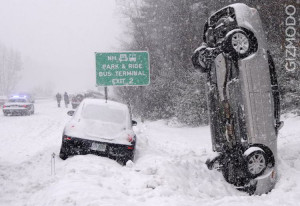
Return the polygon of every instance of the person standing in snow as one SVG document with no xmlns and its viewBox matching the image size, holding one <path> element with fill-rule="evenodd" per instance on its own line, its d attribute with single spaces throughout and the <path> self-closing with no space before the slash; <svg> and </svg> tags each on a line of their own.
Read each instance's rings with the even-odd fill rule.
<svg viewBox="0 0 300 206">
<path fill-rule="evenodd" d="M 56 98 L 58 106 L 59 108 L 60 106 L 60 104 L 62 97 L 60 93 L 58 93 L 56 94 Z"/>
<path fill-rule="evenodd" d="M 68 108 L 69 101 L 69 97 L 66 91 L 64 94 L 64 97 L 65 107 Z"/>
</svg>

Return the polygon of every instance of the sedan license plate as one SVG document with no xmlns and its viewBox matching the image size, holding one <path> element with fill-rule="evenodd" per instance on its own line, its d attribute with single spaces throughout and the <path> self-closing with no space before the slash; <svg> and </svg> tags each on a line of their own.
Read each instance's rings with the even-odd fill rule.
<svg viewBox="0 0 300 206">
<path fill-rule="evenodd" d="M 104 152 L 105 152 L 106 148 L 106 144 L 95 143 L 93 142 L 90 149 L 93 150 Z"/>
</svg>

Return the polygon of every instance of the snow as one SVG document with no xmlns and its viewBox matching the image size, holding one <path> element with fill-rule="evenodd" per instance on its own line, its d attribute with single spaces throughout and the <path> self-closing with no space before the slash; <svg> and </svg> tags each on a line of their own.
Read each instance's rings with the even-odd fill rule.
<svg viewBox="0 0 300 206">
<path fill-rule="evenodd" d="M 125 105 L 121 103 L 109 100 L 107 101 L 103 99 L 93 99 L 87 98 L 83 100 L 86 104 L 94 104 L 101 105 L 99 104 L 105 105 L 109 104 L 110 105 L 114 107 L 114 108 L 125 109 L 126 109 L 126 105 Z"/>
<path fill-rule="evenodd" d="M 22 205 L 31 206 L 67 206 L 126 205 L 130 206 L 141 205 L 147 206 L 160 205 L 185 205 L 190 206 L 197 205 L 234 205 L 238 206 L 261 205 L 298 205 L 300 200 L 300 126 L 300 117 L 289 114 L 284 117 L 285 125 L 280 132 L 278 140 L 279 178 L 274 190 L 268 194 L 259 196 L 250 196 L 237 190 L 225 181 L 219 172 L 207 170 L 205 163 L 207 157 L 212 153 L 209 126 L 195 128 L 170 126 L 163 120 L 151 122 L 139 123 L 135 130 L 138 138 L 136 156 L 134 162 L 127 162 L 127 166 L 122 166 L 116 162 L 107 158 L 92 155 L 76 156 L 63 161 L 57 155 L 51 162 L 51 154 L 59 152 L 62 132 L 65 125 L 71 117 L 66 114 L 69 109 L 63 108 L 57 108 L 55 100 L 37 100 L 35 104 L 36 112 L 33 116 L 19 116 L 5 117 L 0 113 L 0 148 L 0 205 L 11 206 L 18 206 Z M 51 174 L 51 163 L 55 162 L 55 174 Z"/>
<path fill-rule="evenodd" d="M 247 156 L 253 152 L 260 150 L 258 151 L 264 151 L 260 148 L 258 147 L 251 147 L 245 151 L 243 155 Z"/>
<path fill-rule="evenodd" d="M 101 105 L 97 105 L 92 104 L 88 105 L 85 105 L 84 110 L 81 114 L 81 117 L 85 119 L 94 120 L 101 122 L 113 123 L 118 124 L 123 124 L 124 128 L 127 124 L 127 120 L 128 121 L 127 117 L 129 114 L 128 109 L 127 111 L 118 109 L 114 108 L 112 108 L 109 106 Z"/>
</svg>

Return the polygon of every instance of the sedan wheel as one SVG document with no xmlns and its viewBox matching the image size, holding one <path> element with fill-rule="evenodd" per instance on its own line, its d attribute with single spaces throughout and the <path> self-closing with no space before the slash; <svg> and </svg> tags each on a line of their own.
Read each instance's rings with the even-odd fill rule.
<svg viewBox="0 0 300 206">
<path fill-rule="evenodd" d="M 68 155 L 66 153 L 62 152 L 61 153 L 60 151 L 59 156 L 62 160 L 66 160 L 68 157 Z"/>
<path fill-rule="evenodd" d="M 118 161 L 121 165 L 125 166 L 127 162 L 127 161 L 131 160 L 132 162 L 134 158 L 134 154 L 132 153 L 130 153 L 122 157 L 117 157 L 116 161 L 117 159 L 117 163 Z"/>
<path fill-rule="evenodd" d="M 66 147 L 66 145 L 62 144 L 60 151 L 59 156 L 62 160 L 66 160 L 68 157 L 69 156 L 68 151 Z"/>
</svg>

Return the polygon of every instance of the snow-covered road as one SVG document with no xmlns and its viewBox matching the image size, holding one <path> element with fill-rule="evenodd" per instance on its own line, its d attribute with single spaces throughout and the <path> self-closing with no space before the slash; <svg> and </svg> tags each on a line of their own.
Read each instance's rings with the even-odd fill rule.
<svg viewBox="0 0 300 206">
<path fill-rule="evenodd" d="M 285 125 L 280 134 L 278 142 L 279 154 L 279 180 L 274 190 L 270 194 L 259 196 L 250 196 L 234 189 L 231 185 L 227 184 L 220 173 L 208 170 L 204 163 L 211 150 L 209 127 L 190 128 L 186 127 L 175 127 L 162 120 L 153 122 L 139 123 L 135 130 L 138 137 L 137 151 L 134 163 L 123 167 L 114 161 L 106 158 L 90 155 L 72 157 L 64 161 L 55 156 L 55 174 L 51 175 L 51 157 L 53 153 L 58 154 L 61 142 L 62 129 L 69 118 L 66 114 L 67 108 L 57 108 L 55 100 L 40 100 L 35 103 L 36 113 L 31 116 L 21 116 L 5 117 L 0 113 L 0 206 L 18 206 L 22 205 L 33 206 L 82 206 L 128 205 L 132 206 L 143 205 L 147 206 L 162 205 L 174 206 L 213 205 L 282 205 L 300 205 L 300 118 L 290 115 L 285 118 Z"/>
</svg>

